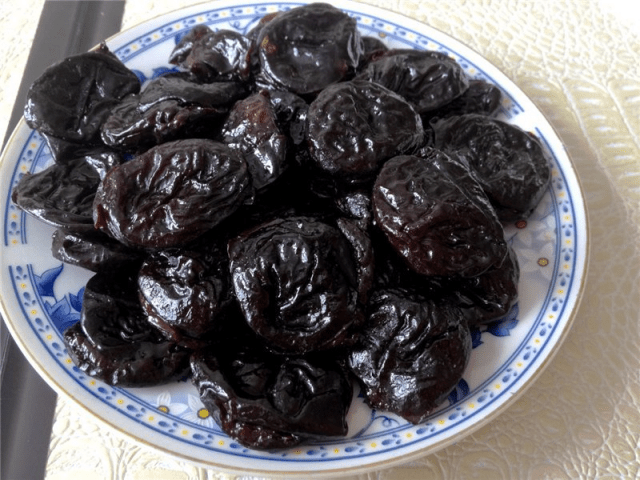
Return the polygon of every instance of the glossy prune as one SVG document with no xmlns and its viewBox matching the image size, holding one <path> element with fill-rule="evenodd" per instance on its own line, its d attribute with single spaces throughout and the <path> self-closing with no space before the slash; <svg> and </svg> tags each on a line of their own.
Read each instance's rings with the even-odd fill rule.
<svg viewBox="0 0 640 480">
<path fill-rule="evenodd" d="M 136 342 L 108 347 L 100 349 L 88 339 L 80 327 L 78 322 L 64 332 L 63 337 L 68 352 L 76 367 L 90 376 L 113 386 L 124 387 L 137 387 L 152 386 L 173 381 L 187 374 L 189 367 L 189 351 L 178 346 L 173 342 L 165 340 L 157 343 L 148 341 Z"/>
<path fill-rule="evenodd" d="M 251 40 L 236 31 L 222 29 L 215 31 L 210 31 L 203 34 L 199 31 L 194 36 L 187 54 L 187 49 L 181 47 L 180 57 L 175 56 L 176 59 L 185 56 L 178 64 L 189 71 L 202 81 L 207 82 L 222 80 L 248 80 L 251 70 Z"/>
<path fill-rule="evenodd" d="M 102 138 L 105 144 L 113 148 L 132 153 L 139 153 L 155 145 L 187 137 L 214 138 L 218 136 L 223 122 L 232 104 L 246 94 L 244 87 L 237 83 L 229 82 L 201 85 L 176 77 L 165 79 L 161 77 L 148 86 L 139 96 L 133 95 L 125 99 L 112 109 L 111 115 L 107 118 L 102 127 Z M 180 85 L 188 85 L 189 89 L 181 90 Z"/>
<path fill-rule="evenodd" d="M 162 144 L 111 170 L 100 185 L 94 201 L 94 218 L 96 227 L 127 245 L 154 248 L 166 248 L 187 243 L 208 231 L 234 212 L 242 202 L 250 198 L 253 193 L 246 162 L 225 145 L 211 140 L 199 139 L 187 139 Z"/>
<path fill-rule="evenodd" d="M 325 88 L 310 105 L 308 113 L 308 133 L 309 153 L 314 166 L 326 175 L 330 175 L 344 182 L 361 182 L 371 179 L 377 172 L 383 162 L 391 157 L 417 149 L 423 144 L 423 127 L 421 119 L 409 103 L 386 88 L 371 82 L 354 81 L 341 83 Z"/>
<path fill-rule="evenodd" d="M 137 279 L 141 304 L 149 316 L 149 320 L 169 338 L 180 344 L 189 345 L 197 345 L 204 340 L 205 336 L 214 329 L 217 316 L 231 301 L 231 284 L 226 253 L 218 248 L 211 248 L 207 250 L 168 250 L 152 254 L 146 259 L 141 268 Z"/>
<path fill-rule="evenodd" d="M 269 98 L 269 92 L 262 91 L 236 103 L 232 109 L 222 129 L 222 140 L 233 150 L 237 151 L 245 159 L 252 179 L 253 185 L 256 190 L 261 190 L 276 180 L 286 168 L 288 141 L 287 136 L 282 133 L 277 123 L 276 115 Z"/>
<path fill-rule="evenodd" d="M 229 323 L 220 336 L 228 340 L 210 349 L 196 352 L 191 358 L 192 378 L 198 390 L 202 401 L 225 432 L 246 447 L 260 449 L 275 449 L 291 447 L 311 438 L 346 435 L 347 430 L 346 415 L 352 399 L 352 386 L 344 368 L 330 356 L 290 357 L 272 354 L 249 334 L 228 333 L 233 327 Z"/>
<path fill-rule="evenodd" d="M 527 218 L 536 207 L 547 190 L 551 177 L 550 163 L 539 140 L 534 136 L 513 125 L 500 120 L 475 114 L 469 114 L 436 121 L 432 125 L 435 136 L 435 147 L 456 152 L 465 159 L 490 199 L 501 220 L 510 221 Z"/>
<path fill-rule="evenodd" d="M 507 315 L 518 299 L 518 285 L 520 270 L 515 252 L 510 246 L 508 254 L 502 263 L 475 277 L 463 279 L 452 279 L 442 284 L 443 294 L 453 297 L 456 304 L 462 311 L 470 327 L 488 323 L 499 319 Z"/>
<path fill-rule="evenodd" d="M 361 322 L 362 314 L 358 299 L 358 274 L 349 242 L 337 229 L 314 219 L 305 217 L 292 217 L 268 222 L 244 233 L 229 242 L 228 249 L 235 292 L 245 317 L 251 328 L 268 341 L 271 347 L 278 351 L 294 354 L 300 354 L 348 345 L 352 339 L 351 330 Z"/>
<path fill-rule="evenodd" d="M 427 158 L 415 156 L 398 156 L 386 162 L 376 180 L 373 191 L 372 199 L 376 223 L 396 250 L 407 262 L 412 269 L 423 275 L 455 275 L 466 277 L 478 275 L 495 265 L 500 264 L 508 252 L 502 227 L 486 196 L 472 174 L 462 164 L 443 152 L 431 149 Z"/>
<path fill-rule="evenodd" d="M 187 57 L 191 51 L 195 42 L 213 32 L 207 25 L 200 24 L 193 27 L 183 36 L 180 39 L 172 51 L 168 59 L 169 63 L 176 65 L 180 65 Z"/>
<path fill-rule="evenodd" d="M 83 158 L 77 158 L 62 164 L 56 163 L 39 172 L 33 174 L 28 173 L 21 177 L 18 183 L 12 190 L 12 201 L 23 210 L 37 218 L 51 225 L 75 231 L 82 231 L 93 230 L 93 203 L 100 181 L 99 173 Z"/>
<path fill-rule="evenodd" d="M 28 93 L 24 114 L 27 123 L 31 128 L 68 141 L 95 144 L 100 144 L 100 127 L 109 114 L 111 108 L 127 95 L 137 93 L 140 89 L 140 83 L 136 75 L 117 59 L 103 43 L 97 50 L 69 57 L 47 69 L 32 85 Z"/>
<path fill-rule="evenodd" d="M 82 232 L 72 232 L 62 229 L 57 229 L 52 236 L 52 253 L 53 257 L 68 264 L 75 265 L 96 272 L 105 267 L 114 268 L 120 268 L 125 265 L 133 263 L 140 263 L 143 254 L 138 250 L 130 248 L 103 233 L 93 230 Z"/>
<path fill-rule="evenodd" d="M 416 111 L 421 114 L 439 108 L 460 96 L 468 87 L 468 80 L 464 72 L 458 63 L 447 55 L 438 52 L 406 49 L 392 49 L 380 55 L 377 55 L 373 61 L 369 62 L 356 78 L 375 82 L 395 92 L 404 98 L 415 107 Z"/>
<path fill-rule="evenodd" d="M 187 372 L 189 365 L 189 352 L 166 340 L 148 321 L 138 301 L 135 285 L 137 269 L 130 268 L 116 270 L 110 269 L 101 270 L 88 281 L 84 291 L 80 321 L 64 331 L 64 339 L 68 352 L 78 368 L 91 376 L 114 386 L 136 386 L 154 385 L 176 379 Z"/>
<path fill-rule="evenodd" d="M 360 334 L 358 342 L 349 355 L 349 365 L 362 385 L 367 403 L 374 408 L 393 412 L 415 424 L 422 422 L 438 406 L 444 401 L 460 379 L 469 361 L 471 350 L 471 335 L 460 311 L 452 305 L 400 290 L 375 291 L 370 300 L 367 320 Z"/>
<path fill-rule="evenodd" d="M 488 116 L 494 115 L 500 107 L 502 100 L 502 91 L 496 86 L 483 80 L 470 80 L 468 88 L 459 97 L 437 109 L 429 111 L 423 116 L 423 120 L 426 124 L 427 117 L 431 119 L 440 118 L 446 118 L 466 114 L 478 114 Z"/>
<path fill-rule="evenodd" d="M 360 34 L 356 26 L 356 21 L 344 12 L 330 5 L 322 3 L 313 3 L 292 9 L 277 16 L 263 26 L 257 40 L 257 53 L 260 63 L 260 70 L 257 76 L 257 83 L 261 86 L 276 89 L 284 89 L 300 95 L 311 95 L 317 93 L 328 85 L 348 79 L 354 74 L 362 54 L 362 44 Z"/>
</svg>

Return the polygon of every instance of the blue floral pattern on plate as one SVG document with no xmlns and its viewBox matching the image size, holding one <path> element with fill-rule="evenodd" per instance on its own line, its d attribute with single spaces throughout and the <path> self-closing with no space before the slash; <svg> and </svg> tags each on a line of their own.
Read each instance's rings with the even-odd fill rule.
<svg viewBox="0 0 640 480">
<path fill-rule="evenodd" d="M 79 318 L 83 287 L 90 274 L 75 267 L 60 264 L 47 254 L 52 229 L 26 216 L 10 202 L 10 190 L 22 175 L 44 168 L 52 159 L 41 136 L 22 125 L 5 154 L 1 166 L 4 179 L 2 274 L 3 307 L 13 333 L 44 377 L 115 427 L 152 446 L 201 463 L 238 470 L 303 474 L 308 471 L 360 470 L 369 464 L 407 459 L 450 443 L 508 404 L 510 398 L 523 389 L 558 346 L 568 328 L 580 292 L 586 252 L 586 223 L 582 196 L 570 162 L 550 126 L 523 94 L 484 59 L 449 37 L 404 17 L 360 4 L 345 1 L 340 5 L 357 20 L 363 35 L 375 35 L 390 46 L 444 51 L 458 61 L 470 77 L 485 79 L 501 86 L 505 97 L 500 113 L 501 117 L 534 132 L 542 140 L 551 159 L 553 176 L 551 187 L 530 219 L 505 226 L 506 237 L 517 252 L 522 272 L 520 301 L 505 318 L 472 331 L 474 349 L 470 366 L 448 401 L 423 424 L 413 425 L 393 415 L 368 408 L 357 391 L 349 415 L 350 434 L 346 437 L 279 452 L 249 451 L 222 433 L 197 397 L 197 393 L 187 378 L 171 385 L 141 389 L 117 389 L 90 378 L 74 366 L 64 348 L 60 333 Z M 263 15 L 292 8 L 301 3 L 216 2 L 161 17 L 110 39 L 109 47 L 143 82 L 176 68 L 164 61 L 177 41 L 195 24 L 204 23 L 215 29 L 230 28 L 247 33 Z"/>
</svg>

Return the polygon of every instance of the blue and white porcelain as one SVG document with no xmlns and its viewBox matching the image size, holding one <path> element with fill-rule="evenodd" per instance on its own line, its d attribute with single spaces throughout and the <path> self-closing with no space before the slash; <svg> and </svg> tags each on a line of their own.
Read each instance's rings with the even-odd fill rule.
<svg viewBox="0 0 640 480">
<path fill-rule="evenodd" d="M 421 425 L 413 425 L 390 413 L 370 410 L 356 392 L 349 415 L 349 435 L 343 438 L 272 453 L 248 450 L 222 433 L 200 401 L 190 381 L 143 389 L 112 388 L 83 374 L 72 364 L 62 341 L 61 332 L 79 319 L 83 286 L 92 273 L 59 262 L 50 255 L 52 228 L 24 214 L 10 202 L 10 190 L 24 173 L 42 170 L 52 159 L 42 138 L 21 122 L 11 138 L 0 162 L 2 241 L 0 253 L 0 293 L 2 313 L 16 341 L 39 373 L 50 385 L 107 424 L 135 440 L 179 458 L 212 468 L 255 475 L 313 477 L 362 472 L 398 464 L 443 448 L 487 423 L 511 404 L 534 381 L 559 348 L 572 323 L 583 287 L 587 260 L 587 223 L 583 196 L 573 166 L 552 127 L 519 88 L 477 53 L 441 32 L 403 16 L 355 2 L 341 1 L 337 5 L 356 18 L 363 34 L 376 36 L 392 47 L 439 50 L 448 53 L 460 63 L 470 77 L 483 78 L 498 85 L 505 95 L 500 117 L 538 135 L 552 160 L 552 184 L 534 214 L 527 220 L 505 226 L 506 235 L 517 254 L 521 266 L 520 301 L 505 318 L 473 332 L 473 355 L 463 379 L 442 407 Z M 144 81 L 174 68 L 166 61 L 177 40 L 196 24 L 204 23 L 214 29 L 229 28 L 247 33 L 264 14 L 299 6 L 300 2 L 221 1 L 188 8 L 156 18 L 108 39 L 107 46 Z"/>
</svg>

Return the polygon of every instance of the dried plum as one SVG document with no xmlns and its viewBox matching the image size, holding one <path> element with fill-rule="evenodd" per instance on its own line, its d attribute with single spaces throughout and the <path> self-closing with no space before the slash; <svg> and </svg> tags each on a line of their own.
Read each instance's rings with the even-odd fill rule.
<svg viewBox="0 0 640 480">
<path fill-rule="evenodd" d="M 447 55 L 439 52 L 404 49 L 391 49 L 375 58 L 358 74 L 357 78 L 378 83 L 395 92 L 412 104 L 420 114 L 439 108 L 460 96 L 468 87 L 468 79 L 459 64 Z"/>
<path fill-rule="evenodd" d="M 322 172 L 344 181 L 361 182 L 371 179 L 385 160 L 394 156 L 414 150 L 421 146 L 423 141 L 423 126 L 420 118 L 409 103 L 391 91 L 375 83 L 362 81 L 340 83 L 325 88 L 310 105 L 308 113 L 308 133 L 309 153 L 314 165 Z"/>
<path fill-rule="evenodd" d="M 376 180 L 372 197 L 375 218 L 378 226 L 385 234 L 389 241 L 415 271 L 424 275 L 455 275 L 466 277 L 478 275 L 495 265 L 500 264 L 508 252 L 502 227 L 486 196 L 472 174 L 462 164 L 443 152 L 431 149 L 427 158 L 415 156 L 398 156 L 386 162 Z"/>
<path fill-rule="evenodd" d="M 184 59 L 178 63 L 204 82 L 209 82 L 221 80 L 248 80 L 251 70 L 251 40 L 236 31 L 221 29 L 222 30 L 203 32 L 199 30 L 190 38 L 191 44 L 187 54 L 186 48 L 182 48 L 179 55 L 173 56 L 176 60 L 184 55 Z"/>
<path fill-rule="evenodd" d="M 130 248 L 101 232 L 93 230 L 82 232 L 72 232 L 62 229 L 57 229 L 52 236 L 52 256 L 68 264 L 75 265 L 96 272 L 103 268 L 117 268 L 134 263 L 141 263 L 142 254 L 139 250 Z"/>
<path fill-rule="evenodd" d="M 194 346 L 205 340 L 206 335 L 214 329 L 217 316 L 231 301 L 231 286 L 227 255 L 218 248 L 210 248 L 206 250 L 186 250 L 182 249 L 168 250 L 152 254 L 143 263 L 138 276 L 138 285 L 141 303 L 149 317 L 149 321 L 157 327 L 169 338 L 181 344 Z"/>
<path fill-rule="evenodd" d="M 235 104 L 223 126 L 222 135 L 223 142 L 243 156 L 247 164 L 255 189 L 260 190 L 276 180 L 286 168 L 288 137 L 280 131 L 274 109 L 269 100 L 269 92 L 261 91 Z"/>
<path fill-rule="evenodd" d="M 110 113 L 110 109 L 127 95 L 137 93 L 140 89 L 140 83 L 136 75 L 121 63 L 103 43 L 97 50 L 69 57 L 50 67 L 33 83 L 28 92 L 24 115 L 28 125 L 32 128 L 55 137 L 74 142 L 100 144 L 100 127 Z"/>
<path fill-rule="evenodd" d="M 253 194 L 246 163 L 225 145 L 211 140 L 199 139 L 187 139 L 162 144 L 111 170 L 100 185 L 94 201 L 94 221 L 97 228 L 130 246 L 157 248 L 166 248 L 186 243 L 193 240 L 215 226 L 231 214 Z"/>
<path fill-rule="evenodd" d="M 81 316 L 81 320 L 64 331 L 64 340 L 69 354 L 78 368 L 91 376 L 114 386 L 136 386 L 154 385 L 176 379 L 187 372 L 189 365 L 189 351 L 179 347 L 173 342 L 167 341 L 148 321 L 138 301 L 135 285 L 137 269 L 129 268 L 117 270 L 111 269 L 101 270 L 88 281 L 84 291 Z"/>
<path fill-rule="evenodd" d="M 330 356 L 290 357 L 272 354 L 250 336 L 225 333 L 224 338 L 234 339 L 214 349 L 196 352 L 191 359 L 192 378 L 204 404 L 213 414 L 223 431 L 247 447 L 259 449 L 275 449 L 291 447 L 311 438 L 346 435 L 347 430 L 346 415 L 352 399 L 352 386 L 344 368 Z"/>
<path fill-rule="evenodd" d="M 96 169 L 82 158 L 77 158 L 62 164 L 55 163 L 41 171 L 33 174 L 28 173 L 21 177 L 18 183 L 12 190 L 12 201 L 23 210 L 37 218 L 51 225 L 75 231 L 85 231 L 93 229 L 93 203 L 100 181 L 100 177 Z"/>
<path fill-rule="evenodd" d="M 367 403 L 374 408 L 393 412 L 415 424 L 422 422 L 438 406 L 442 403 L 457 384 L 469 361 L 471 350 L 471 335 L 459 309 L 447 303 L 403 291 L 387 290 L 373 293 L 368 308 L 367 321 L 360 334 L 359 341 L 349 354 L 349 365 L 362 385 Z"/>
<path fill-rule="evenodd" d="M 360 34 L 356 26 L 356 21 L 344 12 L 330 5 L 322 3 L 314 3 L 292 9 L 275 17 L 261 28 L 257 42 L 260 70 L 257 81 L 261 86 L 288 90 L 300 95 L 316 94 L 328 85 L 350 78 L 359 64 L 363 49 Z"/>
<path fill-rule="evenodd" d="M 540 142 L 535 136 L 524 131 L 516 126 L 497 119 L 475 114 L 469 114 L 437 121 L 432 124 L 435 136 L 435 146 L 450 151 L 454 151 L 463 156 L 487 194 L 497 212 L 500 219 L 504 221 L 512 221 L 528 217 L 538 204 L 549 186 L 551 174 L 549 161 Z"/>
<path fill-rule="evenodd" d="M 171 53 L 168 60 L 170 64 L 179 65 L 184 62 L 191 51 L 195 42 L 208 35 L 213 32 L 207 25 L 199 24 L 191 28 L 185 35 L 181 37 Z"/>
<path fill-rule="evenodd" d="M 428 124 L 428 119 L 445 118 L 466 114 L 476 114 L 488 116 L 494 115 L 500 107 L 502 100 L 502 91 L 496 86 L 483 80 L 470 80 L 468 89 L 461 95 L 449 103 L 437 109 L 427 112 L 423 117 L 423 122 Z"/>
<path fill-rule="evenodd" d="M 351 329 L 362 321 L 362 314 L 358 299 L 358 283 L 357 272 L 349 242 L 336 228 L 307 217 L 292 217 L 285 219 L 278 219 L 259 226 L 230 241 L 228 248 L 232 276 L 236 295 L 249 325 L 260 335 L 266 339 L 275 350 L 296 354 L 344 346 L 352 340 Z"/>
<path fill-rule="evenodd" d="M 465 316 L 469 325 L 474 326 L 485 324 L 499 319 L 507 315 L 518 299 L 518 284 L 520 271 L 515 251 L 509 247 L 509 252 L 502 263 L 475 277 L 463 279 L 450 279 L 442 284 L 443 295 L 447 295 L 452 297 Z"/>
</svg>

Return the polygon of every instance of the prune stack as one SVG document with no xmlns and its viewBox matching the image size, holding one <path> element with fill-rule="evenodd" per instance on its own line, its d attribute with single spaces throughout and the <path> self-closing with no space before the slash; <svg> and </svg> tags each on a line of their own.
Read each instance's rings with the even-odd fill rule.
<svg viewBox="0 0 640 480">
<path fill-rule="evenodd" d="M 549 184 L 549 164 L 536 137 L 497 119 L 501 91 L 483 80 L 470 79 L 454 60 L 443 53 L 389 48 L 377 38 L 362 37 L 353 18 L 328 4 L 316 3 L 265 17 L 245 35 L 198 25 L 178 40 L 169 60 L 178 70 L 143 84 L 102 45 L 97 51 L 75 56 L 49 68 L 30 90 L 25 114 L 30 126 L 44 133 L 56 162 L 41 173 L 24 175 L 11 198 L 27 212 L 57 227 L 51 252 L 59 260 L 96 271 L 86 287 L 81 321 L 64 332 L 67 350 L 80 369 L 114 386 L 156 385 L 189 374 L 207 408 L 225 432 L 250 448 L 275 449 L 347 433 L 346 417 L 354 383 L 359 383 L 368 404 L 419 424 L 438 407 L 457 384 L 470 360 L 471 328 L 504 316 L 516 301 L 519 272 L 516 255 L 505 240 L 502 223 L 529 215 Z"/>
</svg>

